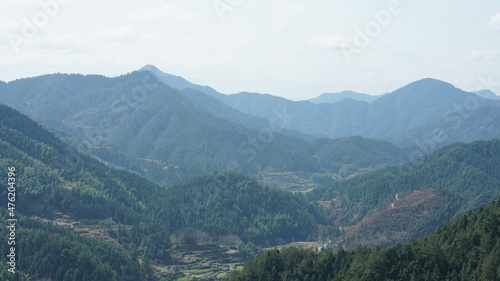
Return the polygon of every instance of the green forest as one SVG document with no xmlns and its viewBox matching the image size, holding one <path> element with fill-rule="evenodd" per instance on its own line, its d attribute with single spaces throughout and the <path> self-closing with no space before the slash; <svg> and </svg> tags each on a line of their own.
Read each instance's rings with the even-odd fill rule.
<svg viewBox="0 0 500 281">
<path fill-rule="evenodd" d="M 398 224 L 399 231 L 406 234 L 400 242 L 415 238 L 430 232 L 454 218 L 465 214 L 472 210 L 477 210 L 486 203 L 500 197 L 500 152 L 500 140 L 479 141 L 468 144 L 453 144 L 411 163 L 386 168 L 375 171 L 311 191 L 306 196 L 309 201 L 333 202 L 329 206 L 323 208 L 326 212 L 329 219 L 335 221 L 337 226 L 347 226 L 359 223 L 387 207 L 393 202 L 397 203 L 394 198 L 397 193 L 401 198 L 412 194 L 416 191 L 431 191 L 435 193 L 437 198 L 433 202 L 412 206 L 408 212 L 408 216 Z M 363 235 L 370 236 L 366 231 Z"/>
<path fill-rule="evenodd" d="M 22 112 L 31 116 L 38 122 L 48 127 L 65 142 L 86 153 L 96 156 L 101 160 L 137 173 L 160 185 L 169 187 L 193 177 L 231 169 L 252 176 L 263 170 L 270 170 L 314 173 L 325 172 L 347 176 L 355 173 L 362 169 L 372 169 L 380 166 L 408 162 L 405 151 L 386 141 L 377 141 L 360 137 L 349 137 L 337 140 L 322 138 L 306 139 L 271 130 L 275 126 L 268 123 L 259 129 L 248 128 L 238 123 L 224 119 L 225 115 L 215 116 L 207 109 L 192 101 L 181 92 L 163 83 L 149 72 L 137 71 L 132 73 L 113 78 L 95 75 L 56 74 L 17 80 L 9 83 L 0 89 L 0 102 L 16 101 L 12 106 Z"/>
<path fill-rule="evenodd" d="M 381 280 L 402 281 L 411 280 L 434 281 L 450 280 L 459 281 L 494 281 L 500 279 L 500 199 L 486 207 L 455 220 L 446 226 L 438 229 L 432 234 L 403 245 L 399 244 L 393 247 L 376 246 L 372 248 L 361 246 L 351 250 L 340 249 L 335 252 L 330 251 L 318 253 L 310 250 L 294 248 L 274 249 L 269 251 L 255 259 L 246 263 L 242 271 L 233 273 L 227 280 L 232 281 L 258 280 L 269 281 L 292 281 L 296 280 L 327 281 L 358 280 L 374 281 Z"/>
<path fill-rule="evenodd" d="M 147 280 L 151 278 L 149 261 L 161 264 L 168 264 L 172 261 L 169 252 L 173 241 L 178 245 L 194 245 L 229 240 L 231 244 L 245 243 L 251 250 L 253 244 L 270 245 L 297 239 L 306 239 L 315 234 L 319 224 L 325 222 L 321 214 L 300 195 L 268 188 L 245 176 L 234 172 L 219 173 L 202 177 L 165 189 L 130 172 L 108 168 L 103 164 L 70 148 L 32 120 L 8 107 L 0 104 L 0 167 L 16 167 L 18 187 L 17 202 L 17 211 L 22 218 L 19 222 L 19 256 L 25 257 L 19 261 L 19 279 L 23 276 L 61 280 L 115 280 L 122 275 L 133 276 L 133 280 Z M 99 233 L 85 237 L 57 225 L 67 220 L 82 228 L 97 228 Z M 0 204 L 7 206 L 7 189 L 2 189 Z M 1 182 L 7 182 L 7 169 L 0 176 Z M 7 252 L 7 243 L 1 243 L 2 251 Z M 87 261 L 84 267 L 79 266 L 81 258 Z M 49 244 L 40 241 L 58 241 Z M 37 245 L 26 241 L 39 241 Z"/>
<path fill-rule="evenodd" d="M 0 263 L 0 280 L 136 280 L 140 281 L 235 280 L 500 280 L 500 140 L 495 138 L 497 107 L 483 107 L 462 123 L 473 131 L 483 115 L 488 123 L 480 135 L 484 140 L 473 141 L 469 134 L 448 130 L 448 137 L 472 141 L 468 143 L 453 143 L 441 148 L 435 147 L 410 162 L 411 147 L 399 147 L 385 140 L 375 140 L 355 135 L 336 139 L 308 135 L 291 126 L 279 131 L 267 132 L 266 119 L 242 113 L 224 103 L 190 90 L 177 91 L 144 71 L 112 78 L 96 75 L 55 74 L 0 83 L 0 98 L 14 101 L 11 107 L 0 103 L 0 183 L 10 183 L 9 167 L 15 167 L 16 188 L 15 209 L 9 210 L 9 189 L 0 189 L 0 222 L 6 226 L 14 211 L 16 219 L 16 274 L 9 273 L 7 262 Z M 323 112 L 334 109 L 330 118 L 340 124 L 360 123 L 368 116 L 343 119 L 344 105 L 361 106 L 357 101 L 345 101 L 335 105 L 285 102 L 265 95 L 245 93 L 229 98 L 240 104 L 251 103 L 252 109 L 261 112 L 257 105 L 261 98 L 302 110 L 315 109 L 296 126 L 324 126 L 316 119 Z M 441 98 L 432 109 L 434 118 L 452 101 L 456 89 L 431 79 L 399 89 L 402 100 L 411 100 L 411 92 L 419 90 L 429 97 L 433 84 Z M 392 130 L 396 132 L 407 122 L 426 123 L 426 116 L 417 116 L 418 108 L 411 108 L 411 114 L 404 114 Z M 372 114 L 386 114 L 383 108 L 396 109 L 377 100 Z M 379 127 L 373 127 L 371 133 L 377 135 L 396 120 L 392 117 Z M 425 135 L 434 125 L 428 124 L 412 131 L 417 136 Z M 0 251 L 4 257 L 11 253 L 10 245 L 1 238 Z M 146 85 L 148 91 L 142 96 L 125 96 Z M 0 236 L 6 238 L 13 233 L 8 227 L 0 227 Z M 427 100 L 419 99 L 419 107 L 427 104 Z M 381 101 L 394 101 L 394 94 Z M 458 90 L 460 98 L 470 94 Z M 258 127 L 246 126 L 257 121 Z M 347 132 L 353 128 L 338 127 Z"/>
<path fill-rule="evenodd" d="M 161 209 L 161 216 L 165 217 L 170 229 L 182 230 L 186 229 L 192 232 L 194 229 L 206 232 L 211 237 L 217 237 L 235 235 L 245 242 L 250 242 L 264 246 L 276 245 L 294 241 L 314 239 L 319 225 L 327 223 L 325 219 L 314 206 L 308 203 L 302 196 L 264 186 L 246 176 L 232 172 L 228 172 L 199 177 L 168 189 L 168 195 L 162 205 L 167 207 Z"/>
</svg>

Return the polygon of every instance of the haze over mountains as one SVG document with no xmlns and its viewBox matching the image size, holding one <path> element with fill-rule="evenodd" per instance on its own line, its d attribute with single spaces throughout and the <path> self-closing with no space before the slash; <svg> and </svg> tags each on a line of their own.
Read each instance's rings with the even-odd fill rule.
<svg viewBox="0 0 500 281">
<path fill-rule="evenodd" d="M 308 101 L 315 103 L 335 103 L 347 98 L 359 101 L 364 101 L 370 103 L 381 97 L 382 96 L 374 96 L 355 92 L 351 91 L 342 91 L 344 92 L 334 93 L 324 93 L 319 96 L 315 98 L 309 99 Z"/>
<path fill-rule="evenodd" d="M 196 85 L 180 77 L 164 73 L 150 64 L 140 71 L 114 78 L 92 75 L 73 75 L 57 74 L 23 79 L 0 84 L 0 101 L 10 105 L 45 125 L 58 129 L 57 135 L 104 161 L 141 174 L 163 185 L 170 185 L 196 175 L 223 170 L 232 169 L 259 176 L 284 188 L 289 180 L 275 174 L 282 172 L 302 173 L 308 183 L 300 186 L 306 189 L 325 182 L 320 178 L 333 180 L 380 166 L 406 162 L 409 155 L 413 158 L 427 154 L 444 145 L 460 141 L 468 142 L 499 137 L 500 100 L 487 99 L 458 89 L 447 83 L 433 79 L 422 79 L 378 98 L 370 103 L 349 98 L 331 103 L 315 103 L 308 101 L 292 101 L 266 94 L 244 93 L 224 95 L 207 86 Z M 356 147 L 344 150 L 325 139 L 354 136 L 390 141 L 401 148 L 365 139 L 364 143 L 353 141 Z M 331 151 L 344 151 L 340 155 Z"/>
<path fill-rule="evenodd" d="M 144 175 L 163 185 L 170 185 L 197 175 L 229 169 L 239 170 L 251 174 L 267 171 L 276 171 L 339 174 L 342 167 L 347 166 L 354 172 L 359 169 L 374 168 L 380 165 L 394 164 L 406 161 L 405 153 L 390 143 L 368 140 L 354 143 L 360 147 L 333 154 L 329 152 L 343 150 L 335 145 L 335 141 L 326 139 L 308 140 L 273 131 L 270 123 L 257 131 L 257 125 L 267 123 L 259 118 L 246 115 L 214 101 L 201 104 L 206 105 L 215 104 L 212 108 L 220 113 L 218 117 L 192 102 L 181 92 L 166 85 L 147 72 L 135 72 L 130 74 L 114 78 L 95 76 L 57 74 L 18 80 L 8 83 L 1 91 L 0 100 L 25 113 L 45 125 L 57 128 L 64 138 L 102 160 Z M 253 129 L 220 117 L 230 116 L 244 124 L 257 119 Z M 362 157 L 352 157 L 359 151 L 366 151 Z M 275 127 L 287 120 L 273 120 Z M 184 90 L 188 95 L 190 90 Z"/>
<path fill-rule="evenodd" d="M 267 94 L 249 93 L 244 92 L 236 94 L 226 95 L 215 92 L 212 88 L 208 88 L 189 83 L 183 83 L 180 88 L 194 88 L 220 100 L 233 108 L 245 113 L 271 120 L 286 119 L 279 129 L 287 129 L 318 137 L 334 138 L 357 135 L 369 138 L 375 138 L 388 140 L 398 143 L 403 143 L 402 139 L 412 130 L 419 129 L 425 127 L 436 129 L 445 129 L 462 121 L 467 119 L 471 113 L 484 106 L 500 106 L 500 101 L 492 98 L 497 97 L 490 91 L 480 91 L 476 94 L 463 91 L 445 82 L 434 79 L 427 78 L 412 83 L 394 91 L 381 96 L 377 96 L 375 100 L 364 101 L 367 97 L 362 94 L 347 92 L 336 94 L 326 94 L 308 101 L 292 101 Z M 170 76 L 150 65 L 142 69 L 151 71 L 168 84 Z M 337 96 L 343 97 L 348 94 L 352 95 L 349 99 L 334 100 L 328 103 L 318 103 L 308 102 L 328 97 Z M 478 95 L 480 93 L 487 93 L 485 98 Z M 499 137 L 493 133 L 490 138 Z M 475 139 L 472 134 L 468 139 Z M 451 138 L 448 143 L 455 142 Z M 190 98 L 196 101 L 196 96 Z M 442 126 L 445 122 L 449 126 Z"/>
<path fill-rule="evenodd" d="M 122 276 L 136 280 L 183 279 L 196 269 L 195 278 L 224 279 L 229 270 L 261 252 L 261 248 L 300 241 L 329 247 L 385 244 L 390 245 L 415 239 L 498 198 L 500 194 L 500 105 L 498 101 L 462 91 L 447 83 L 433 79 L 420 80 L 378 98 L 370 103 L 349 98 L 333 102 L 290 101 L 283 98 L 255 93 L 221 94 L 209 87 L 195 85 L 182 78 L 162 73 L 150 65 L 147 71 L 138 71 L 112 78 L 97 75 L 53 74 L 0 83 L 0 160 L 3 166 L 15 165 L 19 172 L 19 213 L 23 228 L 20 233 L 20 256 L 27 257 L 19 263 L 19 280 L 28 280 L 33 276 L 56 280 L 123 280 Z M 434 272 L 434 268 L 418 270 L 414 275 L 457 276 L 459 270 L 467 281 L 472 274 L 497 278 L 490 261 L 498 250 L 493 242 L 499 232 L 492 231 L 498 202 L 477 214 L 490 219 L 478 223 L 488 229 L 460 236 L 473 242 L 453 241 L 442 252 L 456 252 L 460 243 L 482 249 L 473 259 L 480 265 Z M 363 260 L 368 252 L 373 265 L 378 264 L 385 250 L 364 250 L 339 251 L 338 261 L 350 255 Z M 329 275 L 328 269 L 306 266 L 311 278 L 317 273 Z M 359 266 L 348 266 L 345 278 L 359 274 Z M 420 254 L 418 246 L 410 244 L 405 249 Z M 466 221 L 476 225 L 475 215 L 467 215 Z M 386 250 L 401 255 L 401 246 Z M 265 257 L 277 257 L 281 253 L 267 252 Z M 407 276 L 403 269 L 398 275 L 394 271 L 391 276 Z M 0 202 L 7 205 L 5 189 Z M 299 252 L 314 260 L 312 252 Z M 199 257 L 208 247 L 212 254 Z M 4 238 L 8 235 L 5 228 L 0 232 Z M 6 252 L 6 242 L 0 248 Z M 7 181 L 3 172 L 0 179 Z"/>
<path fill-rule="evenodd" d="M 298 239 L 314 239 L 321 229 L 327 230 L 324 234 L 347 246 L 361 242 L 393 244 L 428 233 L 454 218 L 478 208 L 500 196 L 499 164 L 500 142 L 496 140 L 452 145 L 435 152 L 423 159 L 409 164 L 382 169 L 316 190 L 305 197 L 263 186 L 248 177 L 232 172 L 213 174 L 186 181 L 167 190 L 127 172 L 114 170 L 73 150 L 40 126 L 14 110 L 2 105 L 0 113 L 0 163 L 17 166 L 20 181 L 24 186 L 19 192 L 19 214 L 22 224 L 20 256 L 28 257 L 19 262 L 19 270 L 24 274 L 44 276 L 59 280 L 118 280 L 123 268 L 128 268 L 125 274 L 137 279 L 156 280 L 148 262 L 140 264 L 128 251 L 132 249 L 143 259 L 152 259 L 155 264 L 174 264 L 175 253 L 170 247 L 174 243 L 194 245 L 211 241 L 248 241 L 263 245 L 288 242 Z M 353 142 L 365 139 L 339 139 L 345 149 Z M 44 241 L 59 241 L 56 248 L 47 246 Z M 41 260 L 50 262 L 54 267 L 39 267 Z M 38 241 L 33 247 L 29 240 Z M 64 230 L 60 225 L 72 226 Z M 29 280 L 22 275 L 18 280 Z M 337 230 L 343 225 L 344 231 Z M 5 195 L 1 200 L 5 205 Z"/>
</svg>

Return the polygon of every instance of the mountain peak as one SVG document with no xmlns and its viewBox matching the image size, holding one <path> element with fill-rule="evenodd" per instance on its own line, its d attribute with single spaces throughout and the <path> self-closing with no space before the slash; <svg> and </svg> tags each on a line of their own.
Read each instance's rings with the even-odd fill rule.
<svg viewBox="0 0 500 281">
<path fill-rule="evenodd" d="M 162 73 L 162 71 L 160 69 L 153 65 L 149 64 L 147 65 L 146 65 L 138 70 L 139 71 L 150 71 L 154 73 Z"/>
<path fill-rule="evenodd" d="M 456 94 L 458 93 L 465 94 L 466 92 L 457 88 L 451 84 L 437 79 L 431 78 L 425 78 L 408 84 L 390 94 L 407 95 L 413 96 L 416 95 L 423 97 L 430 95 L 434 97 L 437 95 L 450 94 Z"/>
<path fill-rule="evenodd" d="M 382 96 L 374 96 L 356 92 L 348 90 L 349 91 L 344 91 L 336 93 L 324 93 L 317 97 L 312 99 L 307 100 L 314 103 L 335 103 L 347 98 L 358 101 L 362 101 L 370 103 Z"/>
<path fill-rule="evenodd" d="M 222 95 L 212 88 L 207 86 L 198 85 L 191 82 L 180 76 L 177 76 L 163 72 L 154 65 L 146 65 L 137 71 L 149 71 L 152 73 L 162 81 L 169 86 L 178 90 L 181 90 L 189 88 L 210 95 L 214 97 L 218 97 Z"/>
<path fill-rule="evenodd" d="M 456 87 L 449 83 L 444 81 L 433 78 L 425 78 L 418 80 L 409 84 L 408 85 L 408 86 L 413 85 L 423 85 L 435 87 L 441 87 L 456 88 Z"/>
</svg>

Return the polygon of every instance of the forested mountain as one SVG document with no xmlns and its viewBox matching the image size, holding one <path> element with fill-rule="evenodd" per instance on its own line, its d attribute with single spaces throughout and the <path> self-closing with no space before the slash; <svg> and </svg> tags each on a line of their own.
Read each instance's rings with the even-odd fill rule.
<svg viewBox="0 0 500 281">
<path fill-rule="evenodd" d="M 342 243 L 351 245 L 355 243 L 392 243 L 409 239 L 429 232 L 453 218 L 478 208 L 500 196 L 500 139 L 488 141 L 479 141 L 469 144 L 453 144 L 409 164 L 382 169 L 341 182 L 329 187 L 320 188 L 308 193 L 308 200 L 317 200 L 319 204 L 331 211 L 331 218 L 340 226 L 347 226 Z"/>
<path fill-rule="evenodd" d="M 377 167 L 364 165 L 351 155 L 350 150 L 342 150 L 346 157 L 336 158 L 327 154 L 332 145 L 330 140 L 307 141 L 274 131 L 288 121 L 286 115 L 272 120 L 272 124 L 257 131 L 216 116 L 194 104 L 179 91 L 164 84 L 148 72 L 142 71 L 114 78 L 91 76 L 58 74 L 18 80 L 8 83 L 0 95 L 0 100 L 10 104 L 45 125 L 57 128 L 57 133 L 67 141 L 102 160 L 138 173 L 163 185 L 168 186 L 197 175 L 231 169 L 253 174 L 263 170 L 338 173 L 344 165 L 354 166 L 354 170 Z M 405 161 L 404 153 L 386 143 L 381 148 L 390 147 L 386 156 L 378 164 L 393 164 Z M 229 109 L 227 114 L 241 120 L 247 118 Z M 384 150 L 377 148 L 376 154 Z M 357 154 L 361 149 L 352 151 Z M 221 105 L 214 105 L 219 110 Z"/>
<path fill-rule="evenodd" d="M 490 105 L 492 101 L 483 99 L 473 94 L 462 91 L 445 82 L 432 79 L 422 79 L 383 96 L 371 103 L 350 101 L 343 100 L 333 104 L 314 104 L 306 102 L 295 102 L 271 96 L 252 93 L 242 93 L 223 97 L 223 101 L 229 105 L 243 112 L 272 119 L 272 108 L 281 108 L 290 116 L 289 128 L 314 135 L 334 138 L 349 135 L 358 135 L 371 138 L 382 138 L 388 136 L 403 134 L 410 129 L 432 123 L 444 118 L 448 112 L 456 111 L 454 104 L 462 110 L 474 110 L 480 107 Z"/>
<path fill-rule="evenodd" d="M 477 212 L 461 217 L 430 235 L 404 245 L 400 245 L 390 248 L 378 246 L 373 248 L 361 247 L 347 251 L 341 249 L 336 252 L 331 251 L 319 253 L 309 250 L 290 248 L 272 250 L 247 263 L 242 272 L 236 272 L 229 277 L 229 281 L 278 280 L 288 281 L 299 280 L 324 281 L 362 280 L 391 280 L 396 281 L 419 280 L 451 280 L 462 281 L 479 280 L 492 281 L 500 279 L 500 199 Z"/>
<path fill-rule="evenodd" d="M 15 211 L 19 219 L 17 253 L 20 258 L 17 266 L 20 280 L 51 278 L 55 280 L 132 280 L 148 280 L 152 278 L 152 272 L 149 262 L 160 264 L 172 263 L 171 252 L 171 233 L 176 237 L 175 244 L 197 244 L 199 237 L 194 234 L 203 234 L 202 243 L 212 242 L 223 243 L 221 238 L 227 237 L 263 245 L 313 237 L 319 224 L 325 222 L 318 210 L 301 196 L 265 187 L 247 177 L 234 172 L 228 172 L 203 177 L 166 189 L 128 172 L 112 169 L 89 157 L 78 153 L 32 120 L 9 107 L 0 104 L 0 167 L 15 167 L 17 190 Z M 7 187 L 1 191 L 0 205 L 7 206 Z M 0 173 L 0 181 L 7 182 L 8 170 Z M 0 243 L 2 252 L 7 252 L 8 243 Z M 1 208 L 2 218 L 7 217 L 7 208 Z M 8 237 L 5 226 L 1 231 L 3 237 Z"/>
<path fill-rule="evenodd" d="M 464 111 L 459 114 L 454 115 L 450 118 L 445 120 L 442 119 L 437 122 L 424 126 L 415 128 L 403 135 L 388 138 L 386 139 L 401 147 L 408 147 L 408 151 L 417 151 L 423 154 L 429 153 L 446 145 L 456 142 L 472 142 L 478 140 L 488 140 L 500 137 L 500 106 L 485 106 L 473 111 Z"/>
<path fill-rule="evenodd" d="M 358 101 L 362 101 L 370 103 L 381 97 L 382 96 L 377 96 L 364 94 L 351 91 L 342 91 L 344 92 L 334 93 L 324 93 L 319 96 L 315 98 L 309 99 L 308 101 L 315 103 L 335 103 L 347 98 L 352 99 Z"/>
<path fill-rule="evenodd" d="M 190 89 L 204 93 L 214 97 L 218 97 L 223 95 L 212 88 L 208 86 L 203 86 L 192 83 L 181 77 L 162 72 L 156 67 L 152 65 L 147 65 L 138 70 L 140 71 L 149 71 L 151 72 L 166 84 L 175 89 L 180 90 Z"/>
<path fill-rule="evenodd" d="M 456 88 L 452 85 L 435 79 L 423 79 L 412 83 L 382 97 L 371 104 L 366 132 L 370 136 L 381 136 L 393 135 L 404 132 L 410 129 L 432 123 L 442 120 L 450 122 L 452 118 L 474 111 L 484 106 L 490 106 L 498 103 L 483 99 L 471 93 L 465 92 Z"/>
<path fill-rule="evenodd" d="M 199 107 L 204 109 L 208 111 L 212 114 L 232 122 L 240 124 L 248 128 L 259 130 L 266 128 L 269 128 L 269 120 L 261 117 L 254 116 L 249 114 L 243 113 L 227 105 L 218 99 L 199 91 L 187 88 L 180 91 L 192 102 Z"/>
<path fill-rule="evenodd" d="M 227 105 L 220 100 L 216 98 L 199 91 L 194 90 L 190 88 L 182 89 L 181 91 L 189 100 L 199 107 L 206 110 L 216 116 L 258 131 L 271 129 L 275 132 L 281 132 L 291 136 L 306 139 L 316 139 L 317 137 L 309 135 L 285 128 L 280 124 L 275 122 L 282 122 L 278 117 L 272 120 L 269 120 L 265 118 L 243 113 Z"/>
<path fill-rule="evenodd" d="M 8 106 L 0 105 L 0 167 L 16 167 L 18 189 L 19 243 L 19 279 L 90 280 L 154 279 L 151 265 L 175 264 L 175 247 L 209 243 L 214 247 L 227 243 L 255 253 L 258 246 L 267 246 L 333 235 L 333 244 L 349 247 L 359 244 L 390 244 L 415 238 L 432 231 L 452 219 L 477 209 L 500 196 L 500 172 L 499 107 L 493 102 L 459 90 L 441 81 L 426 79 L 410 84 L 371 103 L 346 99 L 333 103 L 294 102 L 273 96 L 246 93 L 228 96 L 202 93 L 211 89 L 194 85 L 179 77 L 166 77 L 182 91 L 166 85 L 147 70 L 114 77 L 55 74 L 0 83 L 0 99 L 37 120 L 63 139 L 59 139 L 38 124 Z M 360 278 L 358 261 L 400 250 L 400 248 L 360 248 L 351 252 L 340 251 L 338 255 L 350 256 L 338 270 L 315 268 L 317 275 L 352 279 L 375 278 L 367 270 Z M 466 270 L 446 260 L 454 275 L 432 268 L 432 278 L 439 280 L 444 276 L 483 276 L 485 269 L 468 261 Z M 266 179 L 286 177 L 302 187 L 297 194 L 274 189 L 238 172 Z M 305 259 L 333 260 L 337 255 L 323 256 L 297 250 L 289 251 Z M 353 135 L 369 135 L 387 138 L 405 132 L 397 137 L 403 150 L 388 142 Z M 335 134 L 349 136 L 337 139 L 315 138 L 292 131 L 307 128 L 320 137 Z M 327 186 L 314 190 L 296 176 L 303 174 Z M 406 276 L 397 269 L 379 274 L 380 278 Z M 453 144 L 436 151 L 439 147 L 458 139 L 467 142 L 479 139 L 493 139 L 465 144 Z M 228 100 L 258 116 L 242 112 L 226 104 Z M 270 251 L 266 256 L 275 258 L 288 252 Z M 0 204 L 6 205 L 7 195 L 4 188 Z M 425 271 L 413 271 L 414 278 L 418 280 Z M 146 176 L 161 185 L 142 179 L 138 174 Z M 79 154 L 69 143 L 90 155 Z M 7 173 L 0 173 L 0 180 L 6 182 Z M 415 161 L 408 164 L 408 151 Z M 5 253 L 7 244 L 0 245 Z M 380 169 L 357 176 L 375 168 Z M 489 251 L 484 257 L 491 260 Z"/>
<path fill-rule="evenodd" d="M 500 101 L 482 97 L 476 94 L 463 91 L 443 81 L 427 78 L 409 84 L 390 93 L 378 97 L 374 100 L 364 101 L 365 97 L 356 93 L 346 92 L 335 94 L 329 94 L 307 101 L 293 101 L 267 94 L 249 93 L 245 92 L 228 95 L 214 93 L 213 89 L 208 90 L 191 83 L 184 83 L 181 88 L 195 88 L 202 92 L 218 99 L 235 109 L 244 113 L 272 120 L 279 118 L 286 120 L 280 127 L 305 134 L 320 137 L 334 138 L 357 135 L 369 138 L 385 139 L 397 142 L 402 142 L 405 136 L 410 130 L 442 122 L 455 122 L 456 118 L 467 119 L 468 115 L 482 107 L 500 105 Z M 164 73 L 154 67 L 152 72 L 167 84 L 171 83 L 170 75 Z M 342 99 L 332 103 L 322 103 L 334 97 L 346 97 L 352 96 L 357 98 Z M 453 139 L 450 137 L 450 142 L 461 141 Z M 467 138 L 473 138 L 472 133 Z M 144 70 L 152 69 L 147 66 Z"/>
<path fill-rule="evenodd" d="M 18 263 L 16 267 L 21 276 L 29 276 L 28 280 L 50 278 L 57 280 L 119 280 L 120 276 L 128 276 L 137 280 L 149 279 L 148 266 L 142 267 L 129 251 L 115 245 L 119 243 L 126 248 L 143 248 L 138 254 L 161 259 L 169 245 L 162 233 L 168 237 L 168 231 L 162 226 L 154 224 L 147 211 L 150 202 L 162 192 L 159 187 L 129 173 L 111 170 L 100 163 L 77 153 L 27 117 L 4 105 L 0 105 L 0 166 L 5 169 L 0 175 L 0 181 L 7 183 L 8 167 L 14 167 L 17 187 L 15 205 L 15 213 L 18 219 L 16 231 Z M 83 230 L 99 224 L 108 225 L 96 232 L 87 231 L 88 238 L 49 223 L 59 224 L 68 220 L 73 227 Z M 6 226 L 7 196 L 8 189 L 3 188 L 1 194 L 0 202 L 2 206 L 2 221 Z M 2 254 L 7 252 L 8 243 L 1 243 Z M 9 237 L 5 226 L 1 231 L 3 237 Z M 121 229 L 130 229 L 126 233 Z M 101 240 L 89 237 L 101 237 Z"/>
<path fill-rule="evenodd" d="M 287 192 L 263 186 L 254 180 L 234 172 L 226 172 L 196 178 L 168 189 L 168 195 L 164 203 L 167 207 L 161 215 L 169 218 L 169 229 L 176 229 L 180 232 L 187 231 L 192 233 L 196 230 L 206 232 L 210 237 L 237 236 L 245 242 L 251 242 L 262 245 L 275 245 L 296 240 L 308 240 L 316 238 L 317 229 L 319 224 L 325 224 L 325 220 L 319 212 L 301 196 Z"/>
</svg>

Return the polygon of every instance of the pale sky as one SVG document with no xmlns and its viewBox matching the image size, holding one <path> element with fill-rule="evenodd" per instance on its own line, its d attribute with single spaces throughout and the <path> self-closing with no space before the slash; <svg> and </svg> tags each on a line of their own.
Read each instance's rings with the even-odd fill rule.
<svg viewBox="0 0 500 281">
<path fill-rule="evenodd" d="M 49 0 L 0 0 L 0 80 L 5 81 L 51 73 L 77 73 L 115 76 L 136 70 L 147 64 L 153 64 L 165 72 L 183 77 L 194 83 L 208 85 L 225 94 L 247 91 L 272 94 L 294 100 L 314 98 L 324 92 L 351 90 L 369 94 L 380 94 L 391 91 L 419 79 L 429 77 L 443 80 L 467 91 L 488 88 L 500 95 L 500 2 L 496 0 L 473 1 L 467 0 L 336 0 L 297 1 L 221 0 L 145 0 L 141 1 Z"/>
</svg>

